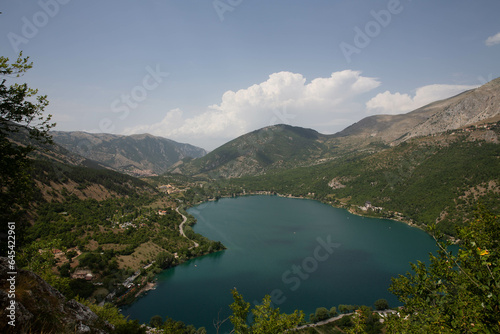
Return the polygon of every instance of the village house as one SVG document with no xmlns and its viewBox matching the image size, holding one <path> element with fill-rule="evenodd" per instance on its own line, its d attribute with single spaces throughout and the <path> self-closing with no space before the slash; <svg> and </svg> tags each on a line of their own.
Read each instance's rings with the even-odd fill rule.
<svg viewBox="0 0 500 334">
<path fill-rule="evenodd" d="M 91 270 L 85 269 L 77 269 L 72 275 L 71 273 L 71 278 L 76 279 L 84 279 L 88 281 L 90 281 L 92 280 L 94 276 Z"/>
</svg>

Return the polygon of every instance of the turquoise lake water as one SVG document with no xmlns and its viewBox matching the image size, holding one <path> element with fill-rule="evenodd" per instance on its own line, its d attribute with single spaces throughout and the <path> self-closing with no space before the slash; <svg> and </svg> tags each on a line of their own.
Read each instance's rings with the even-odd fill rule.
<svg viewBox="0 0 500 334">
<path fill-rule="evenodd" d="M 391 278 L 410 270 L 409 262 L 427 261 L 429 252 L 435 251 L 436 247 L 433 239 L 423 231 L 394 221 L 361 217 L 316 201 L 268 196 L 247 196 L 204 203 L 188 210 L 198 221 L 193 230 L 211 239 L 222 242 L 228 250 L 195 259 L 159 274 L 157 288 L 122 311 L 132 319 L 148 323 L 150 318 L 155 315 L 167 316 L 199 327 L 204 326 L 210 333 L 215 332 L 212 322 L 218 317 L 225 318 L 230 314 L 228 305 L 232 303 L 231 289 L 235 286 L 247 301 L 258 304 L 266 294 L 272 295 L 275 306 L 288 313 L 300 308 L 307 316 L 321 306 L 329 308 L 341 304 L 372 305 L 379 298 L 386 298 L 391 306 L 399 305 L 397 298 L 388 292 Z"/>
</svg>

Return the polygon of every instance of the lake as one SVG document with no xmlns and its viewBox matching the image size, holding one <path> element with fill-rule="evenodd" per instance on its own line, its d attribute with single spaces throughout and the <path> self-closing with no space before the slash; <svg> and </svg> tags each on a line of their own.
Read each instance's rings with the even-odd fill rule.
<svg viewBox="0 0 500 334">
<path fill-rule="evenodd" d="M 437 249 L 433 238 L 421 230 L 390 220 L 369 218 L 353 215 L 346 211 L 312 200 L 285 198 L 274 196 L 245 196 L 204 203 L 188 210 L 198 221 L 193 230 L 211 239 L 222 242 L 228 250 L 195 259 L 159 274 L 157 288 L 122 311 L 131 318 L 148 323 L 153 315 L 167 316 L 198 327 L 205 326 L 209 333 L 215 332 L 212 320 L 226 317 L 231 313 L 228 305 L 232 303 L 231 289 L 235 286 L 248 302 L 259 303 L 266 294 L 272 295 L 275 306 L 288 313 L 298 309 L 305 311 L 306 319 L 319 307 L 330 307 L 342 304 L 372 305 L 377 299 L 386 298 L 391 306 L 399 305 L 397 298 L 388 292 L 391 278 L 410 270 L 409 262 L 420 260 L 427 262 L 429 253 Z"/>
</svg>

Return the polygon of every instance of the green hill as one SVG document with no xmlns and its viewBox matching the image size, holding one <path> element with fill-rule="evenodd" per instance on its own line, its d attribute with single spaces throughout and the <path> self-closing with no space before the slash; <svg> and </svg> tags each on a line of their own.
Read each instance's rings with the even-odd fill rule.
<svg viewBox="0 0 500 334">
<path fill-rule="evenodd" d="M 273 170 L 290 168 L 303 165 L 309 165 L 321 159 L 330 157 L 335 152 L 335 148 L 328 142 L 330 137 L 319 133 L 314 130 L 284 125 L 276 125 L 254 131 L 239 137 L 225 144 L 201 158 L 178 164 L 171 168 L 171 172 L 199 176 L 207 176 L 213 179 L 223 177 L 228 178 L 249 175 L 261 175 Z"/>
<path fill-rule="evenodd" d="M 498 122 L 487 129 L 477 129 L 473 131 L 458 131 L 413 139 L 394 147 L 371 154 L 340 158 L 334 161 L 307 167 L 301 167 L 269 173 L 265 175 L 222 181 L 220 186 L 224 194 L 264 191 L 308 197 L 350 208 L 361 213 L 399 219 L 424 225 L 437 222 L 443 231 L 453 235 L 455 226 L 470 217 L 475 204 L 480 201 L 486 204 L 492 211 L 500 212 L 500 146 L 497 139 L 500 134 L 500 126 Z M 380 209 L 361 210 L 367 200 Z"/>
</svg>

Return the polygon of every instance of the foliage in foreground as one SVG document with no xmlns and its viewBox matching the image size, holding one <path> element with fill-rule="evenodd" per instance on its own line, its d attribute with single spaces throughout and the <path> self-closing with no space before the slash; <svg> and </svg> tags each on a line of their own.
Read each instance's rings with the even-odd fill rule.
<svg viewBox="0 0 500 334">
<path fill-rule="evenodd" d="M 150 320 L 150 326 L 158 330 L 159 331 L 163 330 L 163 333 L 174 334 L 207 334 L 205 327 L 201 327 L 197 329 L 192 325 L 187 325 L 181 321 L 177 321 L 172 319 L 166 316 L 165 322 L 162 317 L 158 315 L 154 315 Z"/>
<path fill-rule="evenodd" d="M 430 255 L 430 263 L 428 267 L 422 263 L 412 264 L 413 273 L 401 275 L 393 280 L 390 290 L 396 295 L 404 305 L 400 313 L 400 317 L 395 317 L 388 323 L 388 330 L 392 333 L 500 333 L 500 218 L 480 208 L 477 218 L 459 232 L 462 243 L 457 255 L 450 253 L 447 249 L 448 243 L 438 240 L 440 249 L 437 256 Z"/>
<path fill-rule="evenodd" d="M 102 306 L 97 305 L 90 302 L 82 298 L 77 297 L 76 300 L 80 303 L 90 308 L 92 312 L 99 316 L 100 320 L 108 322 L 115 327 L 114 334 L 146 334 L 146 328 L 140 325 L 137 320 L 132 321 L 127 319 L 113 304 L 107 303 Z"/>
<path fill-rule="evenodd" d="M 297 327 L 304 319 L 304 312 L 296 310 L 291 314 L 281 314 L 279 308 L 273 308 L 271 304 L 271 298 L 268 294 L 264 297 L 261 305 L 257 305 L 250 312 L 250 303 L 246 302 L 236 289 L 231 290 L 234 302 L 230 306 L 233 314 L 229 318 L 234 327 L 234 333 L 239 334 L 272 334 L 281 333 L 289 329 Z M 253 320 L 249 324 L 248 320 L 249 312 L 253 315 Z"/>
<path fill-rule="evenodd" d="M 49 131 L 55 124 L 50 123 L 51 115 L 44 116 L 44 110 L 48 103 L 47 96 L 38 95 L 38 90 L 29 88 L 27 84 L 17 84 L 7 85 L 7 79 L 19 77 L 33 67 L 28 57 L 23 58 L 21 53 L 15 62 L 9 62 L 9 58 L 0 56 L 0 180 L 0 218 L 2 222 L 0 226 L 0 234 L 7 234 L 7 221 L 20 221 L 23 212 L 33 196 L 29 171 L 31 166 L 31 161 L 27 158 L 28 154 L 35 150 L 34 145 L 18 145 L 10 140 L 11 135 L 22 131 L 27 133 L 30 140 L 40 143 L 51 143 L 51 138 Z M 0 242 L 0 253 L 5 254 L 7 242 Z M 18 230 L 22 226 L 17 226 Z"/>
</svg>

